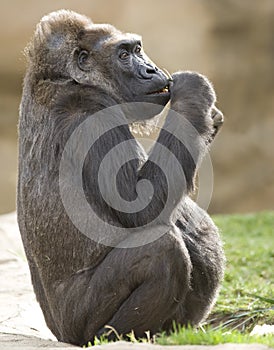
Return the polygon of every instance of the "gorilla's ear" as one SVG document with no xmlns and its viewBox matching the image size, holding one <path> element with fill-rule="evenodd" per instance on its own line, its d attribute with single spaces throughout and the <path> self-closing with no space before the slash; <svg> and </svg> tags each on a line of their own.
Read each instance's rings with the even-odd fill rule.
<svg viewBox="0 0 274 350">
<path fill-rule="evenodd" d="M 79 69 L 85 72 L 87 72 L 89 70 L 86 64 L 87 60 L 89 56 L 89 52 L 86 50 L 79 50 L 81 51 L 77 53 L 77 62 Z"/>
<path fill-rule="evenodd" d="M 86 50 L 82 50 L 78 48 L 74 50 L 73 55 L 72 62 L 70 65 L 70 74 L 71 78 L 80 84 L 88 84 L 90 81 L 90 67 L 87 66 L 86 62 L 89 56 L 89 52 Z"/>
</svg>

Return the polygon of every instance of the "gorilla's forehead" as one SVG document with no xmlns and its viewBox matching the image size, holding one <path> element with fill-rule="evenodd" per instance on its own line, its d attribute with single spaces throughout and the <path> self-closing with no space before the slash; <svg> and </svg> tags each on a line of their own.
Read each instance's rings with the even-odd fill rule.
<svg viewBox="0 0 274 350">
<path fill-rule="evenodd" d="M 126 44 L 134 44 L 138 42 L 141 43 L 142 39 L 139 35 L 131 33 L 124 33 L 118 30 L 113 26 L 106 24 L 93 24 L 87 28 L 82 34 L 80 40 L 81 44 L 85 44 L 87 46 L 91 46 L 95 49 L 100 46 L 111 46 L 116 47 L 120 45 Z"/>
<path fill-rule="evenodd" d="M 136 43 L 140 43 L 141 45 L 142 40 L 141 36 L 137 35 L 138 34 L 126 33 L 121 33 L 121 35 L 116 36 L 108 38 L 108 39 L 106 42 L 106 44 L 115 46 L 130 45 L 135 45 Z"/>
</svg>

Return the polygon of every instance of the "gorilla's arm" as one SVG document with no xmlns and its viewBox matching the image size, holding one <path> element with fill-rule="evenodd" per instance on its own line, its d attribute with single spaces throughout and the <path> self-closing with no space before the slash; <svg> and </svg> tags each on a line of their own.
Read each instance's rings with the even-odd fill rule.
<svg viewBox="0 0 274 350">
<path fill-rule="evenodd" d="M 171 110 L 167 116 L 164 126 L 160 133 L 159 137 L 150 155 L 149 160 L 140 171 L 140 177 L 149 177 L 155 185 L 161 178 L 161 188 L 156 189 L 160 201 L 164 203 L 168 195 L 172 197 L 172 202 L 174 206 L 169 208 L 173 210 L 180 201 L 183 195 L 192 190 L 195 173 L 205 150 L 206 143 L 212 132 L 212 126 L 211 110 L 216 100 L 214 92 L 210 84 L 207 79 L 196 73 L 180 72 L 173 75 L 174 86 L 171 89 Z M 154 164 L 161 164 L 164 169 L 164 173 L 160 171 Z M 169 182 L 167 185 L 164 177 L 168 178 Z"/>
<path fill-rule="evenodd" d="M 173 75 L 173 86 L 171 89 L 171 110 L 167 116 L 164 126 L 159 135 L 158 139 L 149 155 L 148 159 L 138 172 L 138 163 L 133 161 L 124 168 L 126 172 L 127 178 L 125 178 L 125 174 L 119 174 L 118 185 L 121 193 L 131 191 L 132 197 L 128 196 L 132 201 L 136 195 L 136 182 L 146 179 L 152 184 L 154 192 L 152 199 L 149 191 L 140 189 L 144 201 L 149 204 L 142 210 L 136 213 L 128 214 L 117 212 L 121 223 L 127 226 L 140 226 L 146 224 L 154 219 L 160 224 L 164 223 L 167 224 L 171 222 L 171 214 L 181 200 L 183 196 L 193 189 L 193 183 L 196 170 L 203 154 L 205 152 L 206 144 L 214 130 L 211 115 L 211 111 L 216 100 L 214 91 L 207 79 L 197 73 L 181 72 Z"/>
</svg>

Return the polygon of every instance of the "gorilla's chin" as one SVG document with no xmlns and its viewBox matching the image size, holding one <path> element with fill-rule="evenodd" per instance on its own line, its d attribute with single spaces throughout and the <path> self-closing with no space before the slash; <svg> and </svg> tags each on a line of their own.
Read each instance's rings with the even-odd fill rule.
<svg viewBox="0 0 274 350">
<path fill-rule="evenodd" d="M 126 103 L 122 105 L 122 109 L 125 116 L 129 123 L 147 120 L 152 118 L 161 113 L 165 106 L 168 102 L 169 98 L 165 100 L 162 100 L 163 103 L 159 103 L 153 102 L 153 99 L 152 99 L 145 101 L 143 100 L 139 102 Z"/>
<path fill-rule="evenodd" d="M 164 92 L 158 92 L 150 94 L 145 95 L 141 97 L 140 96 L 141 101 L 147 103 L 156 104 L 161 106 L 165 106 L 168 102 L 170 99 L 170 92 L 168 91 Z"/>
</svg>

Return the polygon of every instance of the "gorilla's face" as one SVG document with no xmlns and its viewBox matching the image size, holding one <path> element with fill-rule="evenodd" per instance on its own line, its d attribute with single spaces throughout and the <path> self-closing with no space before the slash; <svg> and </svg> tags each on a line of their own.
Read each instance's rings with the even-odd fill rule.
<svg viewBox="0 0 274 350">
<path fill-rule="evenodd" d="M 115 60 L 117 63 L 117 71 L 120 72 L 120 77 L 121 87 L 128 101 L 148 102 L 163 105 L 167 103 L 170 97 L 169 88 L 169 81 L 165 74 L 147 57 L 142 48 L 142 44 L 140 39 L 135 37 L 127 38 L 117 43 L 116 48 Z"/>
<path fill-rule="evenodd" d="M 102 80 L 109 84 L 117 91 L 124 102 L 145 102 L 157 104 L 163 106 L 170 100 L 169 83 L 169 79 L 164 72 L 157 67 L 154 64 L 143 51 L 140 37 L 133 34 L 123 34 L 112 26 L 100 25 L 93 25 L 88 29 L 81 33 L 79 44 L 80 47 L 77 53 L 78 67 L 83 71 L 90 75 L 90 82 L 96 83 L 96 79 L 94 79 L 94 72 L 100 72 Z M 97 73 L 97 78 L 100 79 Z"/>
</svg>

